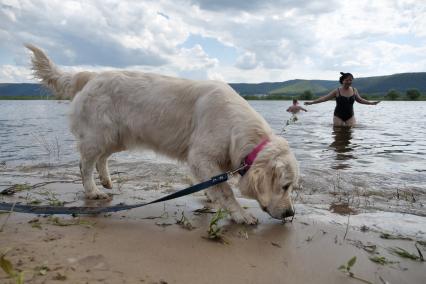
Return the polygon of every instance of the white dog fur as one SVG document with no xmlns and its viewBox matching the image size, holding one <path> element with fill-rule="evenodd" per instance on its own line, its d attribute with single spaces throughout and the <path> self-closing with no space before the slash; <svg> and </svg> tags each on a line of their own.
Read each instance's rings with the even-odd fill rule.
<svg viewBox="0 0 426 284">
<path fill-rule="evenodd" d="M 115 152 L 142 147 L 188 163 L 193 175 L 200 181 L 205 181 L 211 177 L 238 167 L 247 155 L 265 138 L 270 140 L 260 152 L 248 172 L 239 180 L 238 187 L 243 195 L 257 200 L 262 209 L 275 218 L 282 219 L 294 214 L 290 194 L 298 179 L 298 166 L 286 140 L 274 134 L 267 122 L 239 95 L 226 83 L 215 81 L 195 81 L 141 72 L 123 71 L 70 73 L 59 70 L 43 51 L 31 44 L 25 46 L 33 52 L 32 62 L 34 74 L 45 85 L 51 88 L 57 98 L 71 98 L 70 124 L 72 132 L 76 137 L 81 158 L 80 164 L 85 195 L 90 199 L 109 197 L 97 187 L 93 178 L 93 172 L 96 165 L 102 185 L 107 188 L 112 188 L 107 163 L 108 157 Z M 233 220 L 239 223 L 255 224 L 258 220 L 241 207 L 234 196 L 229 184 L 225 182 L 207 190 L 208 197 L 230 213 Z"/>
</svg>

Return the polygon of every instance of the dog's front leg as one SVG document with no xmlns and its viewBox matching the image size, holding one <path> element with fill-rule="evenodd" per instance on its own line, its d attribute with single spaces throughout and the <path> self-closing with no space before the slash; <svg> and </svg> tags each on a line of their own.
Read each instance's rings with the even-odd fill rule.
<svg viewBox="0 0 426 284">
<path fill-rule="evenodd" d="M 233 220 L 237 223 L 253 224 L 257 224 L 258 220 L 248 212 L 242 208 L 236 199 L 232 190 L 228 183 L 225 182 L 214 186 L 206 190 L 206 192 L 210 200 L 229 212 Z M 213 164 L 205 161 L 203 162 L 198 156 L 196 157 L 192 156 L 193 159 L 190 159 L 190 165 L 191 171 L 196 178 L 201 182 L 207 180 L 212 176 L 220 172 L 219 168 Z"/>
<path fill-rule="evenodd" d="M 207 190 L 207 194 L 210 200 L 220 205 L 221 207 L 229 212 L 233 221 L 237 223 L 244 224 L 251 224 L 249 225 L 257 224 L 258 220 L 248 212 L 242 208 L 236 199 L 230 186 L 226 183 L 222 183 L 211 188 Z"/>
</svg>

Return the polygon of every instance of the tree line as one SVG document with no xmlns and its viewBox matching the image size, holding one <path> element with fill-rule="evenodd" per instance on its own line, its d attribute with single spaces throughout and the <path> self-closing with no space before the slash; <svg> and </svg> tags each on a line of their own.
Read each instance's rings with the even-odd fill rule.
<svg viewBox="0 0 426 284">
<path fill-rule="evenodd" d="M 420 91 L 416 89 L 412 89 L 406 90 L 405 94 L 393 89 L 387 92 L 386 95 L 382 96 L 362 95 L 363 98 L 370 99 L 376 99 L 395 100 L 406 99 L 416 101 L 414 100 L 424 99 Z M 293 96 L 285 95 L 276 95 L 254 96 L 255 95 L 248 96 L 244 96 L 244 98 L 249 100 L 253 99 L 260 100 L 290 100 L 294 98 L 301 100 L 312 100 L 316 97 L 311 91 L 307 90 L 301 94 Z"/>
</svg>

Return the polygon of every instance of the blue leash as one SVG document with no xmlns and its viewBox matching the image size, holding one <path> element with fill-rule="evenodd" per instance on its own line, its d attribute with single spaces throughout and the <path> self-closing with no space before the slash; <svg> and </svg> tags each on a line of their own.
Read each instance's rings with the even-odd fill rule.
<svg viewBox="0 0 426 284">
<path fill-rule="evenodd" d="M 122 211 L 140 207 L 177 198 L 197 192 L 226 181 L 235 173 L 246 167 L 246 165 L 243 165 L 235 170 L 231 171 L 212 177 L 211 179 L 192 186 L 181 190 L 163 197 L 147 203 L 142 203 L 131 205 L 122 204 L 122 203 L 113 206 L 101 207 L 86 207 L 88 206 L 81 207 L 73 206 L 75 207 L 52 206 L 37 206 L 21 204 L 0 202 L 0 211 L 4 211 L 24 213 L 53 215 L 54 214 L 70 214 L 74 215 L 95 214 Z"/>
</svg>

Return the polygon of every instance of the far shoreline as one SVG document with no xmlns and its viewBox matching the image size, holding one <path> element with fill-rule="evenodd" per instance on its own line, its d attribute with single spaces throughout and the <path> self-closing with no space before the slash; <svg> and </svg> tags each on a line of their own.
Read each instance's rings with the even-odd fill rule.
<svg viewBox="0 0 426 284">
<path fill-rule="evenodd" d="M 298 95 L 292 96 L 288 95 L 284 96 L 272 95 L 266 95 L 264 96 L 241 96 L 248 101 L 257 101 L 255 100 L 264 101 L 290 101 L 294 99 L 297 99 L 301 101 L 305 101 L 312 100 L 321 96 L 317 95 L 310 99 L 301 99 Z M 34 96 L 4 96 L 0 95 L 0 101 L 24 100 L 45 100 L 66 101 L 69 99 L 57 99 L 51 96 L 46 97 Z M 387 101 L 426 101 L 426 96 L 422 96 L 414 100 L 404 97 L 396 99 L 391 99 L 380 96 L 372 96 L 364 95 L 363 98 L 374 100 Z"/>
</svg>

